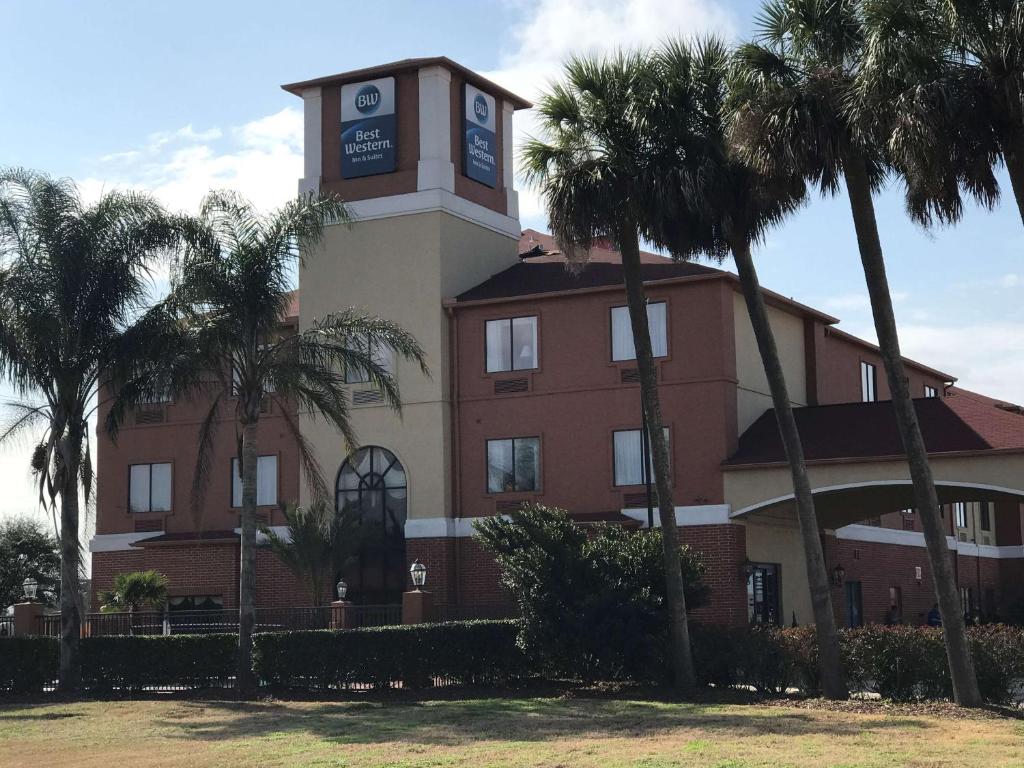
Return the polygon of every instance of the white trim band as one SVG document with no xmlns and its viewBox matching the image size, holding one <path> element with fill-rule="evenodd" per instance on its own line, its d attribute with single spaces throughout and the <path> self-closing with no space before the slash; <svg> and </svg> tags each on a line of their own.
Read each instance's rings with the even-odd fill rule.
<svg viewBox="0 0 1024 768">
<path fill-rule="evenodd" d="M 730 518 L 730 505 L 726 504 L 707 505 L 675 506 L 676 523 L 679 527 L 728 524 L 732 522 Z M 648 512 L 646 508 L 629 508 L 621 510 L 623 515 L 640 522 L 646 527 Z M 656 506 L 654 512 L 654 528 L 660 528 L 661 524 Z"/>
<path fill-rule="evenodd" d="M 422 189 L 416 192 L 353 201 L 346 204 L 356 220 L 367 220 L 438 211 L 445 211 L 457 217 L 517 240 L 521 234 L 521 227 L 518 219 L 502 214 L 461 197 L 441 188 Z"/>
<path fill-rule="evenodd" d="M 926 547 L 924 536 L 921 532 L 884 528 L 859 524 L 851 524 L 835 530 L 836 539 L 902 546 Z M 958 541 L 955 537 L 946 535 L 948 549 L 965 556 L 999 559 L 1015 559 L 1024 558 L 1024 546 L 1003 546 L 981 545 Z"/>
<path fill-rule="evenodd" d="M 89 543 L 89 551 L 93 553 L 102 552 L 129 551 L 135 549 L 132 545 L 140 541 L 158 536 L 164 535 L 165 531 L 160 531 L 94 535 Z"/>
</svg>

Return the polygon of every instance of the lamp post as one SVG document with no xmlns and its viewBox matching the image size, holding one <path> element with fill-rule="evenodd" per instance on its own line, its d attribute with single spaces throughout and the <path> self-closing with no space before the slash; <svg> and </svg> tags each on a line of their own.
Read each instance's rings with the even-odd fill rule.
<svg viewBox="0 0 1024 768">
<path fill-rule="evenodd" d="M 345 601 L 347 595 L 348 587 L 347 583 L 343 580 L 339 580 L 336 585 L 336 590 L 337 596 L 339 601 Z"/>
<path fill-rule="evenodd" d="M 410 568 L 410 574 L 412 582 L 418 592 L 425 584 L 427 571 L 426 566 L 421 563 L 416 559 L 412 564 Z"/>
<path fill-rule="evenodd" d="M 22 583 L 24 597 L 26 602 L 32 602 L 36 599 L 38 588 L 38 582 L 31 577 L 27 577 Z"/>
<path fill-rule="evenodd" d="M 832 573 L 832 582 L 833 586 L 840 586 L 844 583 L 846 575 L 845 570 L 841 564 L 838 564 L 834 569 Z"/>
</svg>

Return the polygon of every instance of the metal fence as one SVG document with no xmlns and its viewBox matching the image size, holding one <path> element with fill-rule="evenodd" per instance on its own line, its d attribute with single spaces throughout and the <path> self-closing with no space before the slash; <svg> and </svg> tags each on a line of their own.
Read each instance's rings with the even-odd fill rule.
<svg viewBox="0 0 1024 768">
<path fill-rule="evenodd" d="M 0 615 L 0 637 L 8 637 L 14 635 L 14 618 L 10 615 Z"/>
</svg>

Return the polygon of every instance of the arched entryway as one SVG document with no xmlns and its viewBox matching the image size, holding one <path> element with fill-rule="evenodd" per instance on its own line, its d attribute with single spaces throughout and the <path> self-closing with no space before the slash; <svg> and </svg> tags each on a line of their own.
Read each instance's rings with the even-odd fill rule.
<svg viewBox="0 0 1024 768">
<path fill-rule="evenodd" d="M 347 508 L 357 515 L 366 535 L 346 577 L 349 582 L 351 599 L 361 604 L 379 604 L 400 602 L 406 579 L 405 530 L 408 507 L 408 482 L 404 466 L 390 450 L 377 446 L 367 446 L 359 449 L 344 462 L 339 470 L 336 487 L 336 507 L 339 511 Z"/>
</svg>

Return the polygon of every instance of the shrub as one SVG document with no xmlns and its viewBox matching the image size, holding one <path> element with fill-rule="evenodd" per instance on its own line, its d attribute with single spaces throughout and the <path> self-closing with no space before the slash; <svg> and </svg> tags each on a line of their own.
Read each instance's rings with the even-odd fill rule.
<svg viewBox="0 0 1024 768">
<path fill-rule="evenodd" d="M 22 695 L 43 692 L 43 687 L 56 681 L 58 670 L 58 644 L 56 638 L 30 636 L 20 637 L 0 638 L 0 691 Z"/>
<path fill-rule="evenodd" d="M 518 625 L 512 621 L 468 621 L 446 623 L 339 630 L 321 630 L 260 634 L 254 640 L 254 667 L 258 678 L 273 686 L 320 689 L 360 683 L 384 687 L 401 680 L 405 686 L 429 685 L 435 677 L 462 684 L 500 684 L 526 675 L 528 670 L 525 658 L 516 644 Z"/>
<path fill-rule="evenodd" d="M 81 643 L 83 685 L 88 691 L 107 692 L 115 689 L 124 692 L 138 691 L 146 687 L 172 687 L 195 688 L 215 687 L 228 684 L 235 673 L 237 636 L 232 634 L 210 634 L 206 635 L 138 636 L 109 636 L 84 638 Z"/>
<path fill-rule="evenodd" d="M 884 698 L 899 701 L 907 701 L 922 698 L 947 698 L 951 692 L 944 645 L 941 630 L 933 628 L 921 627 L 869 625 L 843 633 L 844 659 L 847 676 L 853 688 L 876 692 Z"/>
<path fill-rule="evenodd" d="M 493 554 L 501 569 L 503 584 L 516 596 L 522 616 L 521 647 L 550 676 L 589 679 L 657 679 L 666 672 L 667 623 L 661 532 L 652 530 L 632 532 L 612 525 L 578 526 L 564 510 L 528 504 L 507 518 L 491 517 L 476 523 L 480 543 Z M 701 580 L 704 568 L 698 556 L 685 546 L 680 548 L 687 607 L 694 608 L 707 603 L 708 590 Z"/>
</svg>

